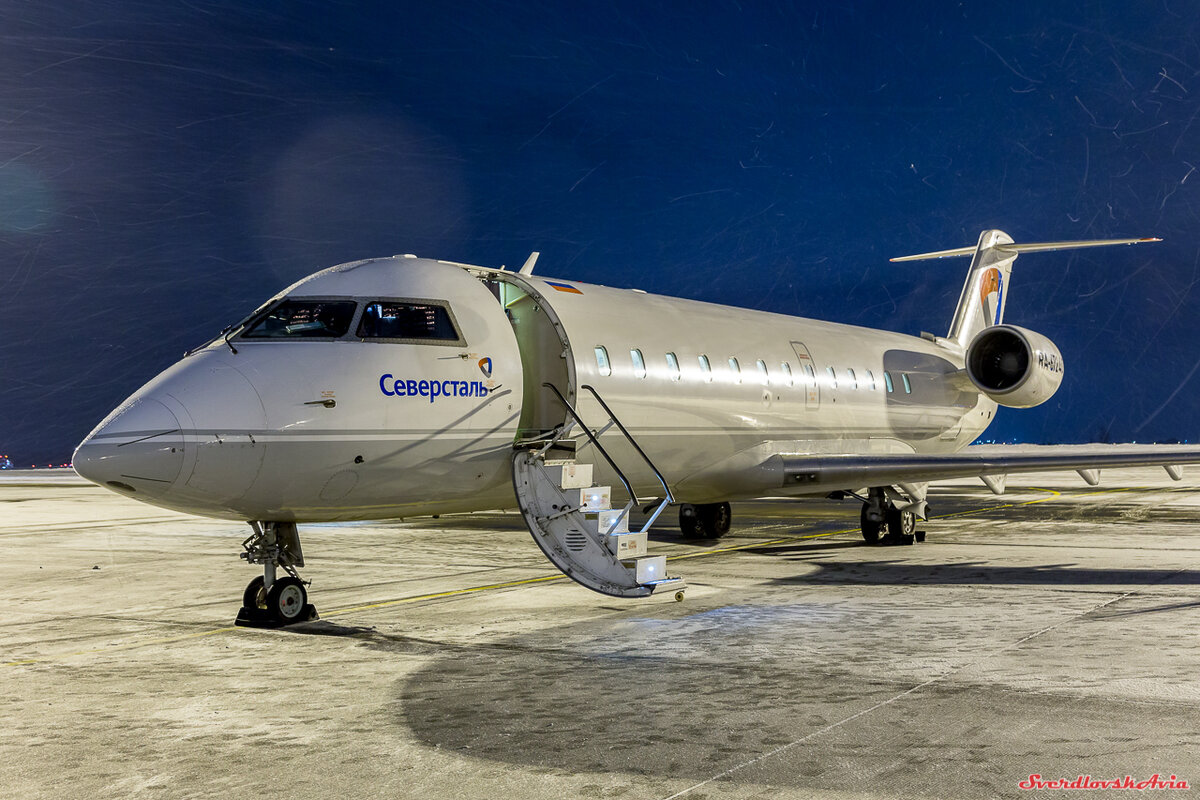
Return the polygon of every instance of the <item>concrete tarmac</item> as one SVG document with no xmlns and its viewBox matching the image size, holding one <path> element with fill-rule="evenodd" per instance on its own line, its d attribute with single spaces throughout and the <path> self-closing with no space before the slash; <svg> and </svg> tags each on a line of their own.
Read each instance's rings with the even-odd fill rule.
<svg viewBox="0 0 1200 800">
<path fill-rule="evenodd" d="M 1194 474 L 1175 484 L 1160 470 L 1108 470 L 1096 489 L 1072 474 L 1013 477 L 1003 498 L 970 481 L 934 487 L 926 544 L 867 547 L 857 532 L 857 501 L 762 501 L 734 504 L 734 530 L 718 543 L 685 543 L 665 518 L 652 536 L 651 552 L 670 555 L 670 571 L 689 580 L 687 597 L 623 601 L 594 594 L 563 578 L 544 560 L 517 515 L 493 514 L 398 522 L 301 526 L 307 579 L 322 620 L 276 632 L 232 627 L 243 588 L 256 572 L 237 558 L 247 526 L 156 510 L 53 471 L 0 476 L 0 593 L 6 613 L 0 625 L 0 798 L 312 797 L 317 798 L 892 798 L 1130 796 L 1128 790 L 1024 790 L 1029 777 L 1200 781 L 1200 483 Z"/>
</svg>

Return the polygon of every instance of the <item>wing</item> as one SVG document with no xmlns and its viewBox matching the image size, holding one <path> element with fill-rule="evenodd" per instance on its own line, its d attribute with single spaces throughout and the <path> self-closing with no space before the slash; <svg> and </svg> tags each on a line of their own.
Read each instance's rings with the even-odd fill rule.
<svg viewBox="0 0 1200 800">
<path fill-rule="evenodd" d="M 1098 471 L 1105 468 L 1149 466 L 1162 466 L 1175 481 L 1182 477 L 1182 465 L 1200 463 L 1200 446 L 1180 445 L 1055 445 L 1051 446 L 972 446 L 953 454 L 822 455 L 786 454 L 774 456 L 763 467 L 779 474 L 784 492 L 802 494 L 876 486 L 893 486 L 967 477 L 979 477 L 997 494 L 1003 491 L 1004 479 L 1009 474 L 1075 469 L 1091 485 L 1098 483 Z"/>
</svg>

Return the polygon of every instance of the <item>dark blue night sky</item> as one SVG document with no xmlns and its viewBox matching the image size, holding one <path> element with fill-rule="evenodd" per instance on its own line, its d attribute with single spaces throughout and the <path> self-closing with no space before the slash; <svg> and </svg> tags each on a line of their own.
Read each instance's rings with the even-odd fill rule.
<svg viewBox="0 0 1200 800">
<path fill-rule="evenodd" d="M 1066 356 L 1067 381 L 1051 402 L 1031 411 L 1002 413 L 989 436 L 1037 442 L 1196 439 L 1200 407 L 1200 224 L 1200 14 L 1195 3 L 1091 2 L 1068 14 L 1057 3 L 952 4 L 596 3 L 153 2 L 2 3 L 0 15 L 0 450 L 20 465 L 66 461 L 76 443 L 119 401 L 182 354 L 292 281 L 334 262 L 405 252 L 487 265 L 518 264 L 540 249 L 539 273 L 908 332 L 947 330 L 967 260 L 888 264 L 890 256 L 972 244 L 982 228 L 1000 227 L 1019 241 L 1157 235 L 1162 245 L 1024 256 L 1016 263 L 1006 319 L 1050 335 Z"/>
</svg>

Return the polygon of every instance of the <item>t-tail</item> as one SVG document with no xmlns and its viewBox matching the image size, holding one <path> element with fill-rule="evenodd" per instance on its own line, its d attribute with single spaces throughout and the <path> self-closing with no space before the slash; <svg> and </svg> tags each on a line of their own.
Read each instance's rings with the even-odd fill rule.
<svg viewBox="0 0 1200 800">
<path fill-rule="evenodd" d="M 998 230 L 986 230 L 981 233 L 976 247 L 965 247 L 894 258 L 890 261 L 897 262 L 963 256 L 974 256 L 947 337 L 965 348 L 984 328 L 1000 324 L 1003 320 L 1012 266 L 1018 254 L 1033 252 L 1083 248 L 1113 245 L 1126 245 L 1162 241 L 1157 238 L 1144 238 L 1053 242 L 1018 244 L 1007 234 Z"/>
</svg>

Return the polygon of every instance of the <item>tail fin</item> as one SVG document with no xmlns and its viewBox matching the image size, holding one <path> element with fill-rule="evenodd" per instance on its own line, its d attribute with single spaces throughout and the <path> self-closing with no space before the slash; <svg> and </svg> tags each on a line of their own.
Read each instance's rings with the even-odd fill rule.
<svg viewBox="0 0 1200 800">
<path fill-rule="evenodd" d="M 986 230 L 981 233 L 977 246 L 953 249 L 895 258 L 890 261 L 898 262 L 973 255 L 972 260 L 948 336 L 952 340 L 964 347 L 984 328 L 1002 323 L 1003 319 L 1008 283 L 1013 261 L 1021 253 L 1162 241 L 1156 238 L 1118 239 L 1016 244 L 1008 234 L 998 230 Z"/>
</svg>

